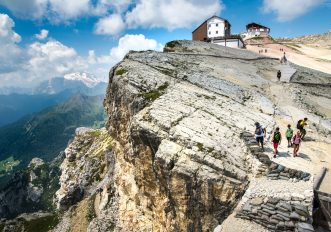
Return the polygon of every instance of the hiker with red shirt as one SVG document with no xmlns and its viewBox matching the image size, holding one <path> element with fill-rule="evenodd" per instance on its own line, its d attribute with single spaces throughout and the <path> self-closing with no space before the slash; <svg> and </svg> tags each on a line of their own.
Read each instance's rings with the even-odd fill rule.
<svg viewBox="0 0 331 232">
<path fill-rule="evenodd" d="M 279 127 L 277 127 L 274 133 L 272 141 L 274 149 L 274 158 L 276 158 L 276 156 L 278 153 L 278 145 L 280 145 L 282 137 L 280 131 L 279 132 Z"/>
<path fill-rule="evenodd" d="M 292 141 L 293 147 L 293 155 L 295 158 L 298 154 L 298 152 L 302 138 L 301 137 L 300 131 L 297 131 L 297 134 L 293 137 Z"/>
</svg>

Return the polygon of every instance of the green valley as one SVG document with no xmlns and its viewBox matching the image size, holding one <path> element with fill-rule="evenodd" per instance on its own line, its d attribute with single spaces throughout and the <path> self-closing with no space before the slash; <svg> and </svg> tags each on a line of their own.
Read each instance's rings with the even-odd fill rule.
<svg viewBox="0 0 331 232">
<path fill-rule="evenodd" d="M 79 94 L 72 97 L 65 102 L 45 109 L 30 116 L 25 117 L 14 123 L 1 127 L 0 128 L 0 183 L 3 187 L 9 178 L 9 174 L 26 166 L 32 158 L 37 157 L 44 159 L 46 161 L 50 161 L 56 157 L 66 146 L 71 138 L 72 139 L 76 128 L 81 126 L 96 127 L 101 127 L 104 125 L 105 113 L 102 104 L 103 96 L 87 96 Z"/>
</svg>

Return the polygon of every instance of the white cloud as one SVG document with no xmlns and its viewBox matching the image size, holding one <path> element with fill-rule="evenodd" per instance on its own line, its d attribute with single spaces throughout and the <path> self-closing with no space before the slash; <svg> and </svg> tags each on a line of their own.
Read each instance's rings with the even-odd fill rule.
<svg viewBox="0 0 331 232">
<path fill-rule="evenodd" d="M 89 50 L 88 53 L 88 57 L 87 59 L 89 64 L 93 64 L 97 63 L 97 58 L 94 50 Z"/>
<path fill-rule="evenodd" d="M 115 14 L 102 18 L 96 23 L 94 31 L 96 34 L 111 35 L 117 35 L 121 33 L 125 28 L 125 23 L 124 23 L 120 14 Z"/>
<path fill-rule="evenodd" d="M 27 63 L 26 68 L 30 73 L 31 78 L 35 80 L 48 79 L 55 76 L 61 76 L 67 73 L 77 71 L 81 71 L 87 68 L 87 65 L 83 59 L 79 57 L 74 49 L 66 46 L 59 42 L 60 41 L 52 40 L 45 43 L 36 42 L 30 45 L 27 52 L 29 56 Z"/>
<path fill-rule="evenodd" d="M 16 16 L 28 19 L 37 20 L 47 19 L 52 23 L 57 24 L 63 22 L 67 23 L 82 17 L 96 16 L 101 17 L 95 26 L 95 33 L 100 34 L 117 35 L 128 26 L 131 28 L 143 27 L 141 28 L 166 28 L 170 30 L 177 28 L 186 28 L 200 23 L 207 18 L 213 15 L 218 15 L 223 8 L 222 0 L 69 0 L 0 0 L 0 5 L 7 7 Z"/>
<path fill-rule="evenodd" d="M 120 38 L 119 41 L 118 46 L 111 49 L 110 52 L 110 60 L 114 63 L 116 63 L 120 61 L 125 55 L 127 53 L 131 50 L 137 51 L 148 50 L 160 50 L 161 46 L 157 42 L 157 41 L 153 39 L 149 39 L 145 38 L 145 36 L 141 34 L 137 35 L 132 35 L 126 34 L 126 35 Z"/>
<path fill-rule="evenodd" d="M 107 55 L 97 56 L 94 50 L 90 50 L 86 57 L 79 56 L 74 48 L 65 45 L 58 41 L 52 39 L 45 42 L 36 42 L 29 44 L 24 48 L 18 47 L 21 38 L 13 29 L 15 24 L 11 18 L 4 14 L 0 14 L 0 87 L 11 86 L 29 87 L 35 85 L 39 82 L 58 76 L 62 76 L 72 72 L 86 72 L 93 73 L 99 79 L 107 80 L 109 69 L 123 58 L 128 51 L 133 50 L 139 51 L 142 50 L 160 50 L 162 47 L 156 40 L 147 38 L 143 35 L 126 35 L 120 38 L 117 46 L 112 48 Z M 42 30 L 38 36 L 40 38 L 47 38 L 47 32 Z"/>
<path fill-rule="evenodd" d="M 21 49 L 15 44 L 19 43 L 21 41 L 21 37 L 14 30 L 13 32 L 13 28 L 15 25 L 14 21 L 7 15 L 5 14 L 0 14 L 0 73 L 9 72 L 13 71 L 19 64 L 21 59 L 23 58 L 21 53 L 22 53 Z"/>
<path fill-rule="evenodd" d="M 51 18 L 56 22 L 59 21 L 64 21 L 77 18 L 83 15 L 87 15 L 89 11 L 91 6 L 90 4 L 90 0 L 69 0 L 71 1 L 65 0 L 49 0 L 50 8 L 50 10 L 52 14 Z"/>
<path fill-rule="evenodd" d="M 10 10 L 17 16 L 24 18 L 27 18 L 38 19 L 44 16 L 45 12 L 47 8 L 48 0 L 0 0 L 0 5 L 2 5 L 6 7 Z"/>
<path fill-rule="evenodd" d="M 46 39 L 48 35 L 49 31 L 44 29 L 42 29 L 39 34 L 36 34 L 35 37 L 40 40 Z"/>
<path fill-rule="evenodd" d="M 63 22 L 75 19 L 84 16 L 92 14 L 93 8 L 92 0 L 29 0 L 1 0 L 0 4 L 11 10 L 14 15 L 22 18 L 29 19 L 41 19 L 46 18 L 55 23 Z"/>
<path fill-rule="evenodd" d="M 110 10 L 108 9 L 113 9 L 113 11 L 117 13 L 121 13 L 125 12 L 128 8 L 133 2 L 132 0 L 99 0 L 93 10 L 95 15 L 105 15 Z"/>
<path fill-rule="evenodd" d="M 123 59 L 124 56 L 131 50 L 137 51 L 146 50 L 161 50 L 163 46 L 156 41 L 157 40 L 145 38 L 145 36 L 141 34 L 137 35 L 131 35 L 127 34 L 119 39 L 118 46 L 111 48 L 109 55 L 105 55 L 99 56 L 96 55 L 94 50 L 90 50 L 88 56 L 88 61 L 90 65 L 89 72 L 94 74 L 101 79 L 107 80 L 109 71 L 111 67 Z"/>
<path fill-rule="evenodd" d="M 156 50 L 161 50 L 163 46 L 156 41 L 157 40 L 145 38 L 145 36 L 141 34 L 137 35 L 133 35 L 127 34 L 125 35 L 119 39 L 118 46 L 111 48 L 109 55 L 97 56 L 96 55 L 94 50 L 90 50 L 88 56 L 88 60 L 90 64 L 106 64 L 110 65 L 109 68 L 113 65 L 120 61 L 129 51 Z"/>
<path fill-rule="evenodd" d="M 218 15 L 223 8 L 221 1 L 217 0 L 148 0 L 139 0 L 134 9 L 126 14 L 126 21 L 129 26 L 133 28 L 139 27 L 158 28 L 164 28 L 171 29 L 187 27 L 191 27 L 192 25 L 200 23 L 204 20 L 213 15 Z"/>
<path fill-rule="evenodd" d="M 14 21 L 7 15 L 5 14 L 1 14 L 0 12 L 0 41 L 2 44 L 5 43 L 16 43 L 21 41 L 21 37 L 17 33 L 13 31 L 13 28 L 15 25 Z"/>
<path fill-rule="evenodd" d="M 264 0 L 262 10 L 266 13 L 276 13 L 278 21 L 283 22 L 292 20 L 302 15 L 303 15 L 315 7 L 324 3 L 326 1 L 324 0 L 285 0 L 287 1 L 281 0 Z"/>
<path fill-rule="evenodd" d="M 122 13 L 128 9 L 129 5 L 134 2 L 130 0 L 0 0 L 0 5 L 4 6 L 10 10 L 15 16 L 27 19 L 34 19 L 32 20 L 42 19 L 46 18 L 53 23 L 57 23 L 71 21 L 76 19 L 80 17 L 89 16 L 101 16 L 109 14 L 109 12 L 116 13 Z"/>
</svg>

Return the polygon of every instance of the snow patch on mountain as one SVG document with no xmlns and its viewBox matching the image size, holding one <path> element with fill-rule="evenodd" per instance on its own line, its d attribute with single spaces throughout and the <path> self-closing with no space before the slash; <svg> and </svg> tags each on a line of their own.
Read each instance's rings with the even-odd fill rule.
<svg viewBox="0 0 331 232">
<path fill-rule="evenodd" d="M 72 73 L 64 75 L 64 78 L 68 80 L 74 80 L 83 82 L 86 86 L 90 88 L 95 87 L 98 83 L 102 82 L 98 80 L 91 74 L 86 73 L 74 72 L 76 73 Z"/>
</svg>

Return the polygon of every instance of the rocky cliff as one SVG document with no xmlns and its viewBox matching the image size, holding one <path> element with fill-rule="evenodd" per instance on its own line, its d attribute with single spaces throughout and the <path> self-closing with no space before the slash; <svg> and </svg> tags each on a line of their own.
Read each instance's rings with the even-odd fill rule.
<svg viewBox="0 0 331 232">
<path fill-rule="evenodd" d="M 54 208 L 52 204 L 52 197 L 59 187 L 59 178 L 60 172 L 58 167 L 62 161 L 61 153 L 58 157 L 51 162 L 47 163 L 39 158 L 33 158 L 27 168 L 15 173 L 6 186 L 4 186 L 0 192 L 0 218 L 12 218 L 22 213 L 29 213 L 41 210 L 50 211 Z"/>
<path fill-rule="evenodd" d="M 311 215 L 312 191 L 312 179 L 309 173 L 280 165 L 267 153 L 263 153 L 253 146 L 252 134 L 256 120 L 268 128 L 267 140 L 279 117 L 286 114 L 274 92 L 274 77 L 279 64 L 277 60 L 259 55 L 243 50 L 238 50 L 200 42 L 174 41 L 167 44 L 163 53 L 153 51 L 139 52 L 129 52 L 121 62 L 111 69 L 109 76 L 109 84 L 104 104 L 109 116 L 107 131 L 88 131 L 76 132 L 76 138 L 66 150 L 66 158 L 62 166 L 61 188 L 57 193 L 56 201 L 59 209 L 68 209 L 55 231 L 62 231 L 69 228 L 73 231 L 212 231 L 224 222 L 235 209 L 242 218 L 249 218 L 265 226 L 270 222 L 272 215 L 276 215 L 269 229 L 283 228 L 291 230 L 298 226 L 298 222 L 306 223 Z M 291 209 L 300 208 L 304 215 L 293 220 L 289 211 L 284 212 L 275 205 L 289 202 Z M 270 201 L 270 214 L 258 210 Z M 284 91 L 293 88 L 289 85 L 284 85 Z M 253 208 L 251 201 L 260 201 Z M 292 189 L 294 195 L 287 195 Z M 290 100 L 297 101 L 290 95 Z M 316 115 L 314 120 L 321 120 Z M 311 129 L 317 130 L 314 124 Z M 285 225 L 285 221 L 292 222 Z M 277 215 L 282 213 L 283 217 Z"/>
</svg>

